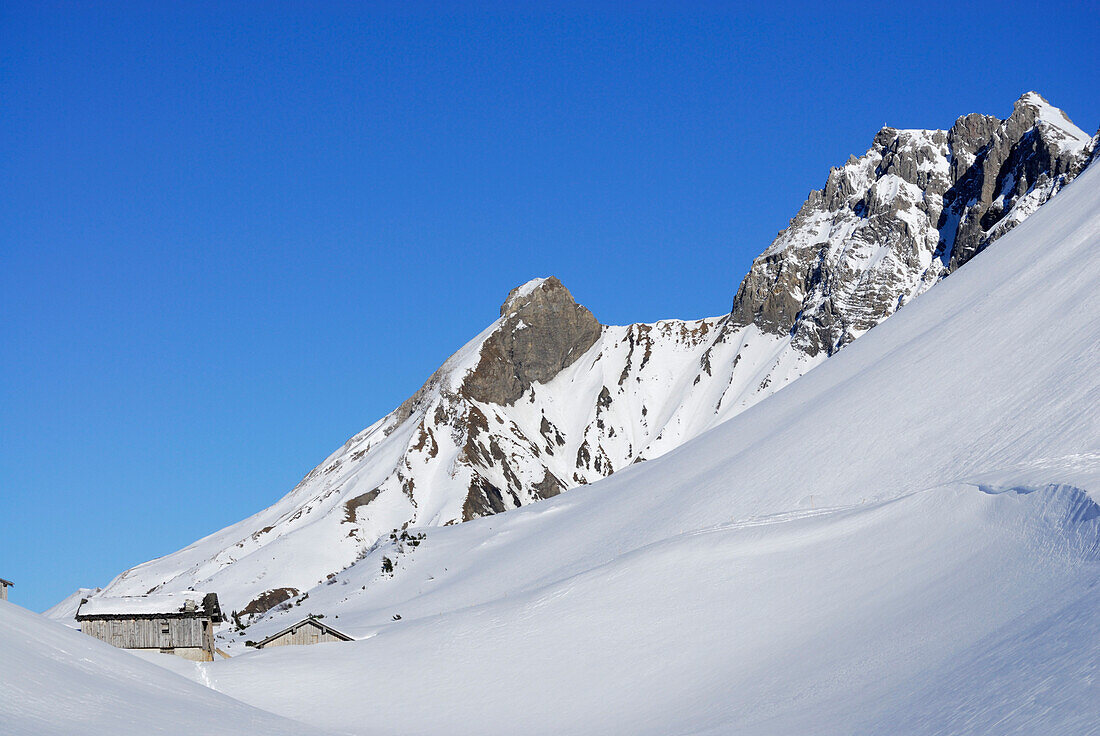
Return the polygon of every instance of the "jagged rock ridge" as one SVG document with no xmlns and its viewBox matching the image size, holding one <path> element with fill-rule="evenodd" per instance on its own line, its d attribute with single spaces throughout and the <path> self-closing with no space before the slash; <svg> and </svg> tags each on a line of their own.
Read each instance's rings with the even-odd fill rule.
<svg viewBox="0 0 1100 736">
<path fill-rule="evenodd" d="M 756 261 L 737 292 L 729 325 L 732 329 L 752 323 L 773 334 L 793 334 L 795 345 L 811 354 L 835 352 L 943 278 L 1036 210 L 1083 169 L 1096 142 L 1034 92 L 1021 96 L 1007 120 L 976 114 L 961 116 L 949 130 L 880 130 L 868 152 L 831 171 L 823 189 L 812 192 L 790 225 Z"/>
</svg>

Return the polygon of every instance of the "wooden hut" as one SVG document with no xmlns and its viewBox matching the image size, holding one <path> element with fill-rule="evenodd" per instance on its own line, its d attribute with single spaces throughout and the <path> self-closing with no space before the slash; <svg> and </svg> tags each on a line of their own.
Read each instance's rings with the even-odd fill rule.
<svg viewBox="0 0 1100 736">
<path fill-rule="evenodd" d="M 274 634 L 259 642 L 255 646 L 260 648 L 289 645 L 308 645 L 334 641 L 353 641 L 351 637 L 323 623 L 315 617 L 310 616 L 279 632 Z"/>
<path fill-rule="evenodd" d="M 95 597 L 82 600 L 75 617 L 83 632 L 120 648 L 149 650 L 172 654 L 196 661 L 211 661 L 215 652 L 214 626 L 224 620 L 220 609 L 217 594 L 188 591 L 181 593 L 116 597 Z"/>
<path fill-rule="evenodd" d="M 14 587 L 14 583 L 10 581 L 0 578 L 0 600 L 7 600 L 8 594 L 7 589 L 10 587 Z"/>
</svg>

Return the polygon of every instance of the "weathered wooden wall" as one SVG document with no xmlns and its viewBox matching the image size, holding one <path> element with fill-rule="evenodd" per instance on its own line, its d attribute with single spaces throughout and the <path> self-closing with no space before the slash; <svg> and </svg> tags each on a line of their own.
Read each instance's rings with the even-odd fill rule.
<svg viewBox="0 0 1100 736">
<path fill-rule="evenodd" d="M 0 600 L 7 600 L 8 596 L 7 589 L 8 586 L 0 584 Z"/>
<path fill-rule="evenodd" d="M 119 618 L 81 621 L 81 630 L 85 633 L 120 648 L 135 649 L 174 649 L 193 648 L 213 654 L 214 648 L 213 628 L 209 621 L 198 618 Z"/>
<path fill-rule="evenodd" d="M 310 623 L 306 622 L 301 625 L 264 645 L 264 648 L 277 646 L 292 645 L 308 645 L 326 642 L 343 640 Z"/>
</svg>

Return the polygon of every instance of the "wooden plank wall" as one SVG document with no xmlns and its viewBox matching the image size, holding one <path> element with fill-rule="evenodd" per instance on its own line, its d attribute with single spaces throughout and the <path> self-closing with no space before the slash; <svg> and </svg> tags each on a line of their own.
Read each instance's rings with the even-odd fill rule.
<svg viewBox="0 0 1100 736">
<path fill-rule="evenodd" d="M 138 619 L 89 620 L 81 622 L 81 631 L 118 647 L 131 649 L 146 648 L 196 647 L 213 650 L 213 638 L 212 627 L 208 625 L 204 633 L 201 619 L 193 618 Z"/>
</svg>

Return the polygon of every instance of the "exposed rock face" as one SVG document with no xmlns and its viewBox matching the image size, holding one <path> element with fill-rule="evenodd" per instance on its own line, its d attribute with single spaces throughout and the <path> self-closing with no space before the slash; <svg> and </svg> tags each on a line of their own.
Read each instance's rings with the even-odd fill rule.
<svg viewBox="0 0 1100 736">
<path fill-rule="evenodd" d="M 299 594 L 299 590 L 292 588 L 279 588 L 266 591 L 255 598 L 240 610 L 240 615 L 245 616 L 257 616 L 265 613 L 279 604 L 291 599 Z"/>
<path fill-rule="evenodd" d="M 226 606 L 239 608 L 276 587 L 306 591 L 380 546 L 395 528 L 456 523 L 533 503 L 663 454 L 779 390 L 949 274 L 1034 211 L 1082 170 L 1097 144 L 1033 92 L 1021 98 L 1007 120 L 977 114 L 960 117 L 949 130 L 880 130 L 867 153 L 830 172 L 822 190 L 813 191 L 786 229 L 756 261 L 738 289 L 730 315 L 707 319 L 605 327 L 554 278 L 538 279 L 511 290 L 494 324 L 448 359 L 415 394 L 388 415 L 350 439 L 273 506 L 186 549 L 121 574 L 105 594 L 141 594 L 160 587 L 218 589 Z"/>
<path fill-rule="evenodd" d="M 1016 101 L 1012 115 L 1003 121 L 991 116 L 972 114 L 959 118 L 949 131 L 881 129 L 868 152 L 831 171 L 824 188 L 811 193 L 795 218 L 753 265 L 735 296 L 729 329 L 754 324 L 772 334 L 791 334 L 795 345 L 811 355 L 835 352 L 967 261 L 1050 198 L 1083 169 L 1096 143 L 1038 95 L 1030 92 Z"/>
<path fill-rule="evenodd" d="M 958 131 L 959 123 L 950 130 L 949 140 L 970 147 L 980 143 L 981 147 L 970 165 L 955 178 L 952 187 L 944 194 L 945 207 L 939 224 L 941 228 L 941 257 L 949 260 L 949 271 L 959 267 L 1022 220 L 1019 209 L 1012 218 L 1005 215 L 1021 204 L 1031 213 L 1083 170 L 1095 145 L 1062 113 L 1036 93 L 1028 93 L 1016 101 L 1012 115 L 985 137 L 969 135 L 969 131 Z M 960 156 L 958 170 L 967 159 Z"/>
<path fill-rule="evenodd" d="M 503 405 L 513 404 L 536 382 L 548 381 L 586 352 L 600 336 L 602 327 L 589 310 L 575 302 L 572 296 L 556 277 L 551 277 L 512 289 L 500 310 L 502 325 L 483 345 L 480 360 L 475 370 L 466 377 L 465 386 L 468 396 L 474 400 Z"/>
</svg>

